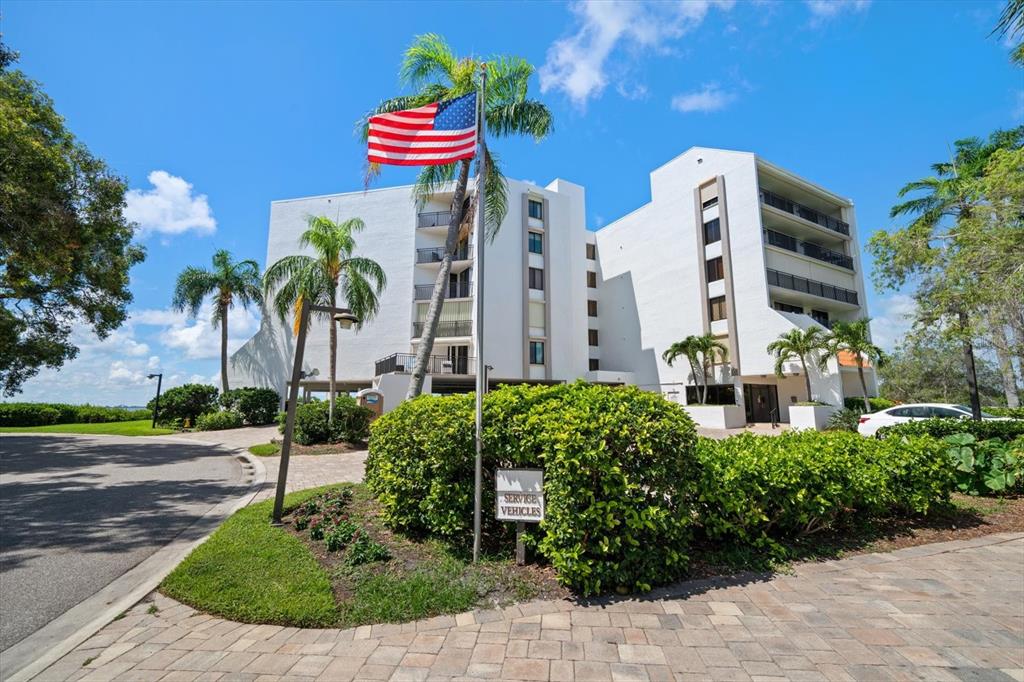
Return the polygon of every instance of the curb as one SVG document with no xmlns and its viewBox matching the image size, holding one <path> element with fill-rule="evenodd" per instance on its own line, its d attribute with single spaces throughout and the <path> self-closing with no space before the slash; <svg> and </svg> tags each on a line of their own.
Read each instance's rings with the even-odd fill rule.
<svg viewBox="0 0 1024 682">
<path fill-rule="evenodd" d="M 223 521 L 234 512 L 252 503 L 266 482 L 266 467 L 246 451 L 234 448 L 224 448 L 242 463 L 243 478 L 238 487 L 244 490 L 239 497 L 219 503 L 153 554 L 103 588 L 30 635 L 0 653 L 0 678 L 6 682 L 24 682 L 36 676 L 104 627 L 159 586 L 162 581 L 193 549 L 206 540 Z M 152 436 L 148 438 L 175 441 L 171 436 Z M 187 440 L 192 444 L 206 444 L 215 448 L 218 444 Z"/>
</svg>

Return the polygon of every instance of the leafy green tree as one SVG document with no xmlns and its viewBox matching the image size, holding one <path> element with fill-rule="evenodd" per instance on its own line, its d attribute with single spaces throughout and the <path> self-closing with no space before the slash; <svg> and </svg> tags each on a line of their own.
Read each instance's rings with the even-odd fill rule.
<svg viewBox="0 0 1024 682">
<path fill-rule="evenodd" d="M 963 377 L 962 357 L 958 342 L 933 331 L 924 331 L 909 336 L 888 356 L 886 361 L 878 370 L 881 396 L 897 402 L 936 402 L 966 404 L 970 398 Z M 983 356 L 978 356 L 977 361 L 978 388 L 985 405 L 1001 402 L 1001 378 L 998 369 Z"/>
<path fill-rule="evenodd" d="M 176 420 L 181 420 L 191 426 L 195 426 L 197 419 L 202 415 L 217 411 L 218 389 L 212 385 L 196 384 L 186 384 L 181 386 L 169 389 L 160 396 L 158 420 L 163 423 L 170 423 Z M 147 404 L 147 408 L 152 411 L 156 406 L 156 397 Z"/>
<path fill-rule="evenodd" d="M 416 36 L 405 53 L 400 72 L 400 82 L 415 93 L 384 100 L 358 123 L 363 141 L 367 140 L 369 116 L 412 108 L 480 91 L 480 71 L 486 67 L 487 83 L 483 112 L 488 136 L 499 138 L 526 134 L 538 142 L 552 132 L 552 115 L 545 105 L 528 97 L 529 80 L 536 69 L 520 57 L 496 56 L 485 61 L 475 57 L 457 57 L 442 36 L 434 34 Z M 459 243 L 461 227 L 470 223 L 475 209 L 465 200 L 471 161 L 465 160 L 451 164 L 422 167 L 412 193 L 421 208 L 431 196 L 454 183 L 454 195 L 443 257 L 435 283 L 417 350 L 416 360 L 407 397 L 412 398 L 421 392 L 429 359 L 432 352 L 454 254 Z M 488 150 L 485 161 L 485 222 L 488 235 L 493 238 L 507 212 L 507 185 L 495 154 Z M 368 178 L 377 175 L 381 170 L 376 164 L 370 164 Z"/>
<path fill-rule="evenodd" d="M 662 357 L 670 366 L 679 356 L 685 356 L 690 364 L 695 384 L 702 389 L 698 394 L 699 398 L 699 404 L 706 404 L 708 397 L 709 379 L 712 373 L 714 365 L 718 362 L 726 362 L 728 355 L 728 348 L 712 334 L 691 335 L 679 342 L 675 342 L 664 352 Z"/>
<path fill-rule="evenodd" d="M 767 346 L 767 352 L 775 356 L 776 360 L 774 370 L 776 375 L 780 378 L 784 376 L 784 364 L 794 359 L 799 359 L 805 381 L 805 385 L 809 402 L 813 400 L 811 385 L 808 369 L 808 360 L 824 372 L 828 361 L 829 334 L 820 327 L 813 325 L 805 330 L 794 328 L 781 335 Z"/>
<path fill-rule="evenodd" d="M 9 67 L 18 55 L 0 44 L 0 394 L 12 396 L 43 366 L 58 368 L 77 355 L 78 349 L 71 340 L 72 326 L 77 322 L 103 339 L 124 322 L 132 296 L 129 290 L 129 269 L 144 259 L 144 248 L 133 244 L 134 227 L 124 216 L 126 184 L 74 137 L 39 84 Z"/>
<path fill-rule="evenodd" d="M 219 326 L 221 339 L 221 389 L 225 394 L 229 390 L 227 372 L 228 315 L 237 300 L 245 308 L 252 304 L 260 305 L 263 301 L 258 263 L 252 260 L 234 261 L 228 250 L 217 250 L 212 259 L 213 268 L 209 270 L 191 266 L 185 268 L 178 276 L 171 307 L 179 311 L 187 311 L 193 318 L 197 315 L 204 300 L 209 296 L 213 306 L 211 321 L 215 328 Z"/>
<path fill-rule="evenodd" d="M 695 342 L 696 337 L 691 335 L 682 340 L 673 343 L 663 352 L 662 357 L 668 366 L 673 366 L 675 361 L 680 357 L 685 357 L 688 361 L 695 384 L 699 381 L 697 349 Z"/>
<path fill-rule="evenodd" d="M 855 361 L 861 386 L 865 412 L 871 411 L 864 369 L 865 363 L 871 363 L 876 369 L 884 366 L 886 358 L 882 350 L 870 340 L 869 319 L 865 318 L 851 322 L 838 321 L 834 323 L 828 351 L 829 356 L 836 357 L 842 353 L 849 353 Z"/>
<path fill-rule="evenodd" d="M 909 225 L 890 232 L 879 231 L 869 240 L 868 247 L 875 260 L 873 279 L 880 289 L 897 289 L 912 281 L 916 285 L 917 325 L 923 328 L 936 328 L 961 342 L 971 405 L 976 418 L 980 418 L 980 399 L 977 391 L 974 344 L 982 329 L 994 325 L 1006 326 L 1002 302 L 993 299 L 994 292 L 1006 292 L 1005 288 L 992 286 L 998 278 L 978 276 L 989 269 L 978 246 L 977 212 L 986 201 L 983 180 L 990 159 L 999 150 L 1020 149 L 1024 134 L 1023 126 L 1007 131 L 995 131 L 987 141 L 971 138 L 957 141 L 952 160 L 933 165 L 934 175 L 907 184 L 898 192 L 901 198 L 914 195 L 892 208 L 890 217 L 913 216 Z M 995 225 L 997 233 L 1007 228 Z"/>
<path fill-rule="evenodd" d="M 268 268 L 263 277 L 263 289 L 268 298 L 274 291 L 273 308 L 283 322 L 293 313 L 296 334 L 299 316 L 304 304 L 337 307 L 339 287 L 347 306 L 360 321 L 360 326 L 374 317 L 379 309 L 379 296 L 386 286 L 387 278 L 381 266 L 371 259 L 354 255 L 356 248 L 354 234 L 363 230 L 366 226 L 360 218 L 352 218 L 339 223 L 322 216 L 308 218 L 308 227 L 299 238 L 299 247 L 303 249 L 311 247 L 315 255 L 293 255 L 282 258 Z M 337 327 L 331 314 L 318 314 L 328 321 L 329 337 L 329 420 L 333 422 L 335 405 L 337 350 Z"/>
<path fill-rule="evenodd" d="M 1001 37 L 1008 37 L 1012 39 L 1019 39 L 1024 36 L 1024 0 L 1008 0 L 1000 16 L 999 22 L 992 33 L 997 34 Z M 1011 51 L 1010 58 L 1012 62 L 1024 66 L 1024 41 L 1020 41 Z"/>
</svg>

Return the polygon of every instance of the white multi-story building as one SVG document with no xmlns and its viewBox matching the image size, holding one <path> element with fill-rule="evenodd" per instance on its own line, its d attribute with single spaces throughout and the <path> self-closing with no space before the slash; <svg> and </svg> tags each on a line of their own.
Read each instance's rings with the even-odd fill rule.
<svg viewBox="0 0 1024 682">
<path fill-rule="evenodd" d="M 686 361 L 669 366 L 660 358 L 667 346 L 692 334 L 714 333 L 729 349 L 728 362 L 716 367 L 709 402 L 732 404 L 726 422 L 788 420 L 788 405 L 808 399 L 798 365 L 787 367 L 787 377 L 777 379 L 766 345 L 789 329 L 867 316 L 852 202 L 747 153 L 694 147 L 651 173 L 651 202 L 593 233 L 585 228 L 585 189 L 560 178 L 543 187 L 509 180 L 508 213 L 494 240 L 486 244 L 484 358 L 490 383 L 588 381 L 607 383 L 634 383 L 683 403 L 695 403 L 694 382 Z M 273 202 L 266 263 L 295 252 L 308 216 L 361 217 L 368 228 L 357 236 L 358 254 L 379 261 L 389 277 L 378 314 L 358 331 L 339 332 L 338 390 L 348 392 L 372 387 L 382 392 L 388 410 L 404 397 L 448 225 L 451 194 L 439 194 L 418 211 L 408 186 Z M 457 251 L 424 391 L 439 393 L 472 390 L 479 361 L 472 336 L 475 285 L 472 234 Z M 290 324 L 266 311 L 260 331 L 231 357 L 232 385 L 265 385 L 286 393 L 294 347 Z M 844 396 L 860 394 L 856 368 L 832 361 L 825 372 L 812 371 L 812 389 L 817 400 L 839 405 Z M 306 344 L 304 391 L 327 391 L 327 323 L 314 322 Z M 868 368 L 869 388 L 874 389 L 874 373 Z"/>
</svg>

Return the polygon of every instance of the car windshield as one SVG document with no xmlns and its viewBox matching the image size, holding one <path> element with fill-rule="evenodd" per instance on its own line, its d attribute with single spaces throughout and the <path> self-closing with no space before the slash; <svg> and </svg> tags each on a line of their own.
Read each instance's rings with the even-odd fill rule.
<svg viewBox="0 0 1024 682">
<path fill-rule="evenodd" d="M 969 406 L 961 405 L 954 405 L 955 408 L 964 412 L 968 415 L 972 415 L 972 411 Z M 996 416 L 982 411 L 980 415 L 984 418 L 997 418 Z"/>
</svg>

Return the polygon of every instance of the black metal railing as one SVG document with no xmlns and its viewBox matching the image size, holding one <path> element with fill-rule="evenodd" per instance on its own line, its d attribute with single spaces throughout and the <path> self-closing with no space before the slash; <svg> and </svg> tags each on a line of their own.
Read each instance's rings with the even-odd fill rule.
<svg viewBox="0 0 1024 682">
<path fill-rule="evenodd" d="M 851 304 L 859 305 L 857 292 L 790 274 L 781 272 L 771 269 L 767 269 L 767 280 L 770 285 Z"/>
<path fill-rule="evenodd" d="M 417 249 L 416 254 L 416 264 L 433 263 L 439 263 L 443 260 L 445 252 L 445 247 L 435 247 L 433 248 L 425 248 Z M 453 260 L 467 260 L 471 258 L 469 247 L 464 245 L 464 246 L 457 247 L 453 255 Z"/>
<path fill-rule="evenodd" d="M 465 298 L 471 296 L 472 289 L 471 282 L 463 281 L 458 282 L 451 282 L 446 286 L 444 295 L 446 299 L 459 298 Z M 433 284 L 428 284 L 424 285 L 414 285 L 414 300 L 428 300 L 431 298 L 434 286 Z"/>
<path fill-rule="evenodd" d="M 444 227 L 449 226 L 452 216 L 452 211 L 439 211 L 437 212 L 432 212 L 418 213 L 417 218 L 417 228 Z"/>
<path fill-rule="evenodd" d="M 783 211 L 797 216 L 843 235 L 849 236 L 849 225 L 843 221 L 801 204 L 767 190 L 761 190 L 761 199 L 766 204 Z"/>
<path fill-rule="evenodd" d="M 798 240 L 794 237 L 769 229 L 765 229 L 766 239 L 768 244 L 810 257 L 828 263 L 853 270 L 853 259 L 849 256 L 813 243 Z"/>
<path fill-rule="evenodd" d="M 427 366 L 427 373 L 436 374 L 468 375 L 475 373 L 475 358 L 467 357 L 429 356 Z M 375 366 L 375 376 L 391 373 L 411 373 L 415 365 L 415 355 L 407 353 L 396 353 L 376 361 Z"/>
<path fill-rule="evenodd" d="M 451 337 L 470 336 L 472 332 L 472 320 L 457 320 L 455 321 L 442 321 L 438 323 L 437 332 L 436 337 Z M 413 338 L 419 338 L 422 334 L 424 327 L 424 322 L 414 322 L 413 327 Z"/>
</svg>

